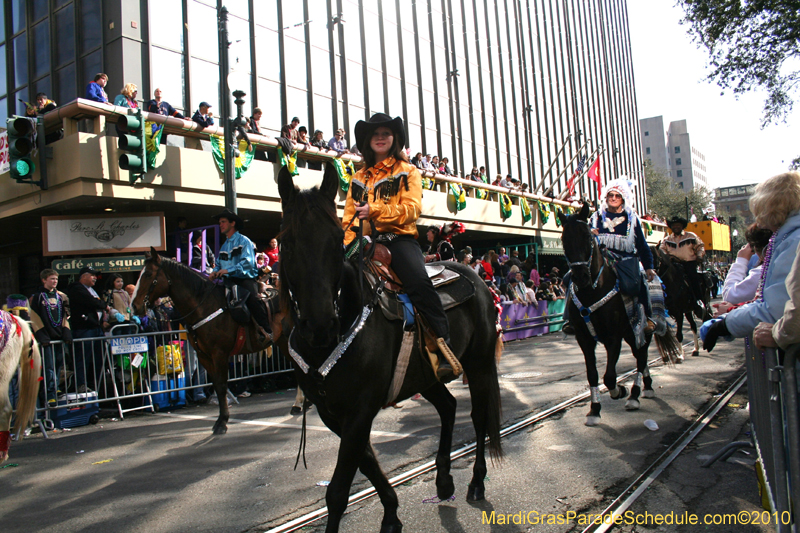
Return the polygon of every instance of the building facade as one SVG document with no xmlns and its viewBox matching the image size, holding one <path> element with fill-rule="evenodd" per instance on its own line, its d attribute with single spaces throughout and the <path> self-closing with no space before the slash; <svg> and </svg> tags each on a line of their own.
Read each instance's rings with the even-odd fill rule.
<svg viewBox="0 0 800 533">
<path fill-rule="evenodd" d="M 223 3 L 229 11 L 231 88 L 247 91 L 248 106 L 260 106 L 265 113 L 261 123 L 274 132 L 296 115 L 311 132 L 320 128 L 328 139 L 335 128 L 345 128 L 350 145 L 355 122 L 379 111 L 406 118 L 409 150 L 448 156 L 455 170 L 467 175 L 473 166 L 486 166 L 490 176 L 511 174 L 534 187 L 541 182 L 558 192 L 579 161 L 577 155 L 602 150 L 600 169 L 607 180 L 621 175 L 643 180 L 626 1 L 468 0 L 204 0 L 5 0 L 2 15 L 4 37 L 0 50 L 5 78 L 0 81 L 0 117 L 25 111 L 21 100 L 31 102 L 40 91 L 62 104 L 80 97 L 96 72 L 109 74 L 107 91 L 112 99 L 126 82 L 139 86 L 138 98 L 146 102 L 158 86 L 166 100 L 188 117 L 202 100 L 219 109 L 217 10 Z M 596 194 L 586 183 L 579 185 L 587 197 Z"/>
<path fill-rule="evenodd" d="M 743 217 L 745 225 L 751 225 L 755 220 L 749 208 L 749 200 L 755 190 L 757 184 L 744 185 L 718 188 L 714 190 L 714 204 L 717 216 L 721 216 L 730 221 L 732 217 Z"/>
<path fill-rule="evenodd" d="M 649 160 L 657 167 L 665 171 L 673 180 L 677 188 L 681 190 L 690 190 L 695 187 L 703 187 L 708 189 L 708 182 L 705 156 L 691 141 L 686 120 L 671 121 L 668 127 L 665 131 L 663 116 L 640 119 L 640 136 L 644 160 Z"/>
</svg>

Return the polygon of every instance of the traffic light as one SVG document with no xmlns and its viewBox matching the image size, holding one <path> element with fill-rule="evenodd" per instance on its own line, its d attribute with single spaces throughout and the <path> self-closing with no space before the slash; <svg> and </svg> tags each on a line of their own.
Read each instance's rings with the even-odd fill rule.
<svg viewBox="0 0 800 533">
<path fill-rule="evenodd" d="M 9 146 L 10 170 L 11 177 L 18 181 L 27 181 L 32 178 L 35 168 L 31 153 L 34 147 L 33 133 L 34 131 L 33 121 L 28 118 L 15 116 L 7 119 L 8 140 Z"/>
<path fill-rule="evenodd" d="M 119 167 L 130 172 L 130 180 L 131 185 L 147 171 L 147 167 L 145 133 L 145 123 L 141 109 L 137 109 L 135 114 L 122 116 L 118 119 L 117 124 L 120 134 L 118 142 L 118 148 L 126 153 L 122 154 L 119 159 Z"/>
</svg>

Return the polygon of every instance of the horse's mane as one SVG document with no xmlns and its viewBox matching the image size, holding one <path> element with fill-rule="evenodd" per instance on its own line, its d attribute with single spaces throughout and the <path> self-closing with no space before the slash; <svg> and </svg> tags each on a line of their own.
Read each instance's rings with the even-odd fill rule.
<svg viewBox="0 0 800 533">
<path fill-rule="evenodd" d="M 337 215 L 335 202 L 321 194 L 317 186 L 311 189 L 298 191 L 293 195 L 293 205 L 284 205 L 281 229 L 277 237 L 282 243 L 293 236 L 298 235 L 305 231 L 313 231 L 317 229 L 314 224 L 320 217 L 314 214 L 315 209 L 331 222 L 330 223 L 341 229 L 341 221 Z M 289 309 L 290 303 L 289 288 L 286 283 L 281 282 L 279 286 L 281 309 Z M 283 260 L 283 253 L 281 253 L 279 261 L 282 270 L 284 269 Z"/>
<path fill-rule="evenodd" d="M 171 276 L 177 277 L 187 284 L 189 291 L 195 294 L 201 294 L 208 291 L 209 287 L 215 284 L 198 272 L 187 265 L 169 258 L 161 257 L 160 260 L 161 267 Z M 150 263 L 154 260 L 149 258 L 146 262 Z"/>
</svg>

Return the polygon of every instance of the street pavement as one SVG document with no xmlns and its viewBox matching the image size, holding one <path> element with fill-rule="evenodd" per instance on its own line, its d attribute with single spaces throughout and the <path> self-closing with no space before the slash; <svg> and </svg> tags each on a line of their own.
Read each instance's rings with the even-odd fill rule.
<svg viewBox="0 0 800 533">
<path fill-rule="evenodd" d="M 55 532 L 177 531 L 262 532 L 324 506 L 325 486 L 334 468 L 338 438 L 325 428 L 312 408 L 308 415 L 307 469 L 293 470 L 299 444 L 301 417 L 288 415 L 295 391 L 251 395 L 232 408 L 228 434 L 217 437 L 210 434 L 218 409 L 214 406 L 191 407 L 155 415 L 130 413 L 124 420 L 102 419 L 99 424 L 51 434 L 48 440 L 37 434 L 12 444 L 9 462 L 20 466 L 0 469 L 0 518 L 4 532 L 50 531 Z M 438 504 L 421 503 L 436 494 L 433 472 L 399 487 L 400 515 L 407 532 L 465 532 L 582 531 L 578 524 L 513 524 L 514 516 L 575 513 L 579 515 L 599 513 L 692 422 L 693 418 L 743 371 L 742 345 L 738 343 L 720 343 L 713 353 L 690 358 L 682 365 L 652 369 L 657 398 L 643 401 L 641 411 L 625 412 L 624 403 L 602 395 L 602 424 L 591 429 L 584 425 L 586 402 L 504 439 L 505 461 L 488 469 L 487 500 L 473 505 L 465 501 L 473 458 L 453 462 L 453 473 L 457 488 L 455 501 Z M 706 469 L 698 468 L 702 460 L 747 430 L 746 395 L 738 394 L 711 428 L 707 428 L 631 509 L 638 513 L 710 513 L 760 510 L 752 454 L 737 453 L 731 461 Z M 504 426 L 527 417 L 587 390 L 584 361 L 574 340 L 555 334 L 507 344 L 500 366 Z M 426 401 L 406 400 L 399 408 L 381 411 L 373 427 L 373 440 L 382 466 L 390 477 L 433 459 L 438 441 L 438 415 Z M 354 506 L 343 520 L 341 531 L 378 531 L 382 513 L 380 502 L 375 498 Z M 459 401 L 454 448 L 473 440 L 468 389 L 458 381 L 448 386 Z M 623 526 L 622 531 L 769 531 L 751 526 L 691 528 Z M 634 367 L 634 360 L 626 347 L 617 366 L 620 373 Z M 358 473 L 351 492 L 368 488 L 368 482 Z M 644 420 L 654 420 L 660 428 L 655 432 L 645 428 Z M 303 531 L 324 531 L 324 519 Z M 500 515 L 510 517 L 511 524 L 498 523 Z"/>
</svg>

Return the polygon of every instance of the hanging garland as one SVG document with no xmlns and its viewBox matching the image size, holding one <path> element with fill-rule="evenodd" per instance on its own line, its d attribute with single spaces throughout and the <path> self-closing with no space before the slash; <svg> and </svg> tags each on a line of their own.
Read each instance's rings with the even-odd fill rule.
<svg viewBox="0 0 800 533">
<path fill-rule="evenodd" d="M 512 203 L 508 195 L 504 193 L 500 193 L 499 196 L 500 200 L 500 204 L 501 216 L 503 220 L 507 219 L 511 216 L 512 212 Z"/>
<path fill-rule="evenodd" d="M 248 147 L 247 141 L 243 139 L 239 141 L 238 148 L 239 153 L 234 157 L 234 175 L 235 179 L 240 179 L 247 171 L 254 158 L 255 148 L 252 144 Z M 212 149 L 213 157 L 220 171 L 224 174 L 225 148 L 225 144 L 222 137 L 215 135 L 211 135 L 210 138 Z"/>
<path fill-rule="evenodd" d="M 538 208 L 540 215 L 540 220 L 542 225 L 546 225 L 549 220 L 550 213 L 550 209 L 549 204 L 543 204 L 541 201 L 537 200 Z"/>
<path fill-rule="evenodd" d="M 564 214 L 560 207 L 555 207 L 556 215 L 555 219 L 556 225 L 557 227 L 561 227 L 561 219 L 564 215 Z"/>
<path fill-rule="evenodd" d="M 453 197 L 456 209 L 456 212 L 463 210 L 466 206 L 466 195 L 463 187 L 458 183 L 451 183 L 449 187 L 449 194 Z"/>
<path fill-rule="evenodd" d="M 352 161 L 345 161 L 340 158 L 335 158 L 333 161 L 334 166 L 339 176 L 340 182 L 340 187 L 343 192 L 347 193 L 352 179 L 356 172 Z"/>
<path fill-rule="evenodd" d="M 520 197 L 520 204 L 522 215 L 523 220 L 523 224 L 531 220 L 532 216 L 531 210 L 528 202 L 525 197 Z"/>
<path fill-rule="evenodd" d="M 650 223 L 646 221 L 642 221 L 643 228 L 647 237 L 652 235 L 654 231 Z"/>
</svg>

